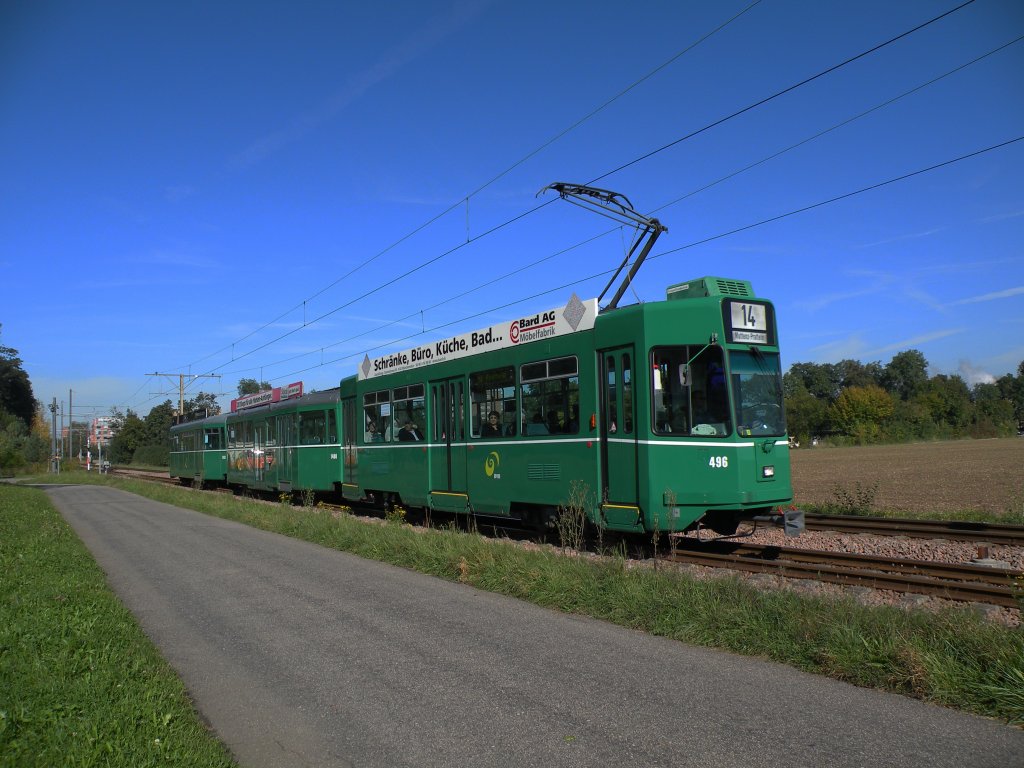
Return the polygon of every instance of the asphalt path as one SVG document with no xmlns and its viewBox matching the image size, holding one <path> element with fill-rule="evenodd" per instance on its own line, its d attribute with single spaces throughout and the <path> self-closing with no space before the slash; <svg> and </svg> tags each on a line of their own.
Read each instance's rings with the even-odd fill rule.
<svg viewBox="0 0 1024 768">
<path fill-rule="evenodd" d="M 807 674 L 773 663 L 700 648 L 532 605 L 102 487 L 51 487 L 49 496 L 94 555 L 114 589 L 183 680 L 202 715 L 245 768 L 265 766 L 691 766 L 733 768 L 752 766 L 903 766 L 1005 768 L 1024 765 L 1024 731 L 989 720 Z"/>
</svg>

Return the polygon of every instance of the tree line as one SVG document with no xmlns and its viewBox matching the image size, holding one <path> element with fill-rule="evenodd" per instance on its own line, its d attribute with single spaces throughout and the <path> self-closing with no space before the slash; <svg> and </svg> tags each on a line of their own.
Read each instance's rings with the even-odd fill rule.
<svg viewBox="0 0 1024 768">
<path fill-rule="evenodd" d="M 32 390 L 28 375 L 24 370 L 17 350 L 0 344 L 0 471 L 10 470 L 28 464 L 48 461 L 50 449 L 49 430 Z"/>
<path fill-rule="evenodd" d="M 801 442 L 817 437 L 827 437 L 836 442 L 858 444 L 933 439 L 977 438 L 1011 436 L 1024 428 L 1024 361 L 1018 366 L 1016 375 L 1007 374 L 990 383 L 979 383 L 970 388 L 959 375 L 936 374 L 929 377 L 927 360 L 919 350 L 909 350 L 897 354 L 886 365 L 848 360 L 833 364 L 799 363 L 793 364 L 783 377 L 788 433 Z"/>
</svg>

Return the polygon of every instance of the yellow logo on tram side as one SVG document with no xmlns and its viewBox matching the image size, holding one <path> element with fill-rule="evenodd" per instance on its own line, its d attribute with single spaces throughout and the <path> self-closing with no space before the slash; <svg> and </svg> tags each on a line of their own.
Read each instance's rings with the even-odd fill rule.
<svg viewBox="0 0 1024 768">
<path fill-rule="evenodd" d="M 496 479 L 500 479 L 500 474 L 497 474 L 496 471 L 500 464 L 500 454 L 496 451 L 492 451 L 485 460 L 484 467 L 485 472 L 488 477 L 492 477 Z"/>
</svg>

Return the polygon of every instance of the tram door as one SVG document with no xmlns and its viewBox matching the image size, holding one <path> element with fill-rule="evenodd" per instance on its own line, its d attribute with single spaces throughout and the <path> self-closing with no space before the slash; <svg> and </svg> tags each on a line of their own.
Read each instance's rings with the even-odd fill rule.
<svg viewBox="0 0 1024 768">
<path fill-rule="evenodd" d="M 343 467 L 343 482 L 347 484 L 357 484 L 357 463 L 356 428 L 357 424 L 355 398 L 346 398 L 342 404 L 342 445 Z"/>
<path fill-rule="evenodd" d="M 637 449 L 637 429 L 633 385 L 633 346 L 601 351 L 601 399 L 602 417 L 600 426 L 602 469 L 602 497 L 606 504 L 635 506 L 638 500 Z"/>
<path fill-rule="evenodd" d="M 295 449 L 296 439 L 295 420 L 296 416 L 292 414 L 277 415 L 278 449 L 277 461 L 278 465 L 278 485 L 288 489 L 296 482 L 295 471 Z"/>
<path fill-rule="evenodd" d="M 430 477 L 431 491 L 466 497 L 467 488 L 466 469 L 465 378 L 459 377 L 430 383 L 431 411 L 430 452 Z M 465 500 L 451 499 L 452 506 L 464 505 Z"/>
</svg>

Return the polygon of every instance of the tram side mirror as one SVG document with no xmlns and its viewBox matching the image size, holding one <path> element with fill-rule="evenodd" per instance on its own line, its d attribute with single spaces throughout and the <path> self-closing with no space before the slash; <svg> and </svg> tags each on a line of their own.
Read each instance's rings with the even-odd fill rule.
<svg viewBox="0 0 1024 768">
<path fill-rule="evenodd" d="M 681 364 L 678 369 L 679 379 L 680 386 L 686 387 L 690 386 L 690 364 Z"/>
</svg>

